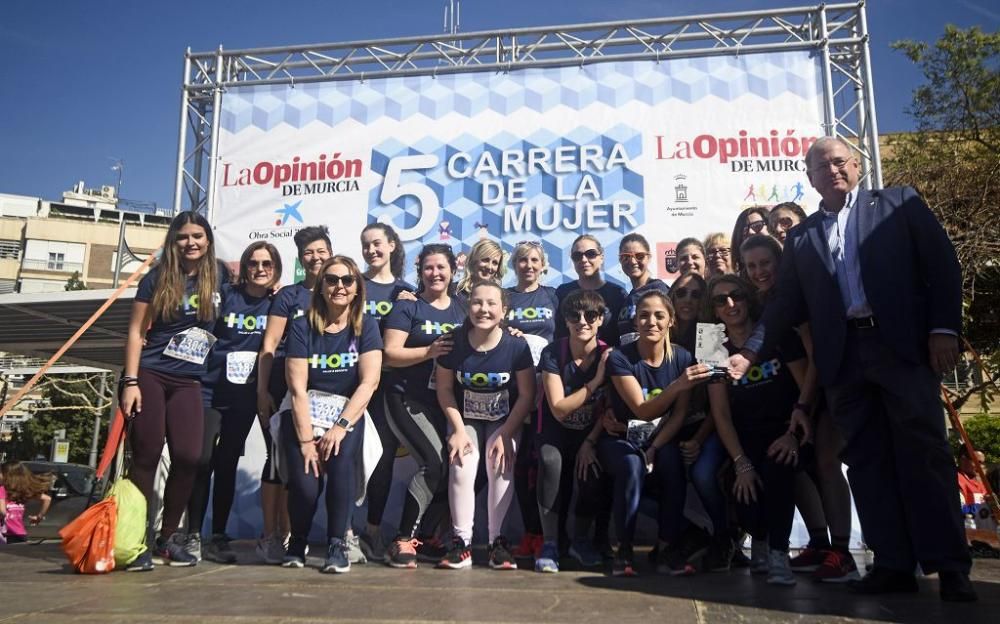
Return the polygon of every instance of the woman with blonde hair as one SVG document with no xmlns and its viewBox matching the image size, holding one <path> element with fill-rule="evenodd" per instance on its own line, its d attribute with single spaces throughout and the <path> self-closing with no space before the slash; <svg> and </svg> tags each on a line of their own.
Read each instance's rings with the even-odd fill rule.
<svg viewBox="0 0 1000 624">
<path fill-rule="evenodd" d="M 718 275 L 733 273 L 732 259 L 732 249 L 730 237 L 725 234 L 720 232 L 708 234 L 704 242 L 707 263 L 706 272 L 706 280 Z"/>
<path fill-rule="evenodd" d="M 457 284 L 456 293 L 463 300 L 467 299 L 474 284 L 484 281 L 492 281 L 501 285 L 506 271 L 504 254 L 499 243 L 491 239 L 481 239 L 474 244 L 470 250 L 464 273 Z"/>
</svg>

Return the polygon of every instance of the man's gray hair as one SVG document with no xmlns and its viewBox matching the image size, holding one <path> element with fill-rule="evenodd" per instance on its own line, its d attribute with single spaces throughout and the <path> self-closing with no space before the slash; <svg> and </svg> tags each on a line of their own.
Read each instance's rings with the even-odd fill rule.
<svg viewBox="0 0 1000 624">
<path fill-rule="evenodd" d="M 852 158 L 857 158 L 857 148 L 844 138 L 839 136 L 825 136 L 818 139 L 811 145 L 806 153 L 804 160 L 807 168 L 812 168 L 812 159 L 817 151 L 832 143 L 838 143 L 844 146 L 848 151 Z"/>
</svg>

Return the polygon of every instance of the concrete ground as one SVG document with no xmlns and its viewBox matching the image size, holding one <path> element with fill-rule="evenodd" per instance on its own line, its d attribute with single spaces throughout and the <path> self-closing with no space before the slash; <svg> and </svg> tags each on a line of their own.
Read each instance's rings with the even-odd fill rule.
<svg viewBox="0 0 1000 624">
<path fill-rule="evenodd" d="M 794 588 L 773 587 L 743 570 L 725 574 L 705 574 L 687 578 L 658 577 L 640 556 L 638 578 L 623 579 L 596 572 L 572 571 L 567 560 L 559 575 L 542 575 L 526 570 L 499 573 L 480 566 L 461 571 L 434 570 L 428 563 L 415 570 L 394 570 L 380 564 L 356 565 L 348 575 L 323 575 L 315 567 L 293 570 L 256 564 L 251 542 L 235 542 L 241 565 L 225 566 L 205 562 L 194 568 L 157 567 L 153 572 L 87 576 L 72 574 L 56 542 L 0 546 L 0 622 L 65 623 L 160 623 L 214 622 L 218 624 L 344 622 L 551 622 L 616 624 L 630 622 L 762 622 L 874 621 L 885 622 L 1000 622 L 1000 560 L 977 560 L 972 574 L 981 600 L 973 604 L 944 604 L 938 599 L 936 577 L 920 579 L 921 593 L 875 598 L 853 596 L 842 586 L 816 585 L 803 578 Z M 318 566 L 322 559 L 310 556 L 310 565 Z"/>
</svg>

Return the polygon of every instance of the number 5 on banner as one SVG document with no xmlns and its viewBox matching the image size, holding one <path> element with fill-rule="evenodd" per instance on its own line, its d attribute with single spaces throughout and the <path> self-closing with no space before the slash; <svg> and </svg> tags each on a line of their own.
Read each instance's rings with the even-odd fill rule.
<svg viewBox="0 0 1000 624">
<path fill-rule="evenodd" d="M 391 224 L 401 239 L 405 241 L 418 239 L 430 231 L 437 223 L 440 211 L 440 206 L 436 195 L 431 188 L 418 182 L 400 184 L 401 176 L 404 171 L 429 169 L 438 165 L 439 160 L 437 156 L 432 154 L 422 154 L 394 157 L 390 160 L 384 177 L 380 200 L 384 204 L 388 204 L 403 196 L 410 195 L 416 198 L 420 205 L 420 216 L 417 223 L 411 228 L 405 229 L 393 223 L 387 215 L 380 216 L 378 221 Z"/>
</svg>

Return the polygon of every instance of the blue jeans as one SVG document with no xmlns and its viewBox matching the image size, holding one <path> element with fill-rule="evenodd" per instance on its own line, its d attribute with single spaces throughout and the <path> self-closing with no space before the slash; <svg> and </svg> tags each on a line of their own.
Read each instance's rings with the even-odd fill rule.
<svg viewBox="0 0 1000 624">
<path fill-rule="evenodd" d="M 654 462 L 654 476 L 660 488 L 658 537 L 669 544 L 677 539 L 688 524 L 684 512 L 689 482 L 693 485 L 704 508 L 712 522 L 714 533 L 724 532 L 727 525 L 726 512 L 726 502 L 718 482 L 718 471 L 726 456 L 726 452 L 717 434 L 713 432 L 706 439 L 695 462 L 689 466 L 684 464 L 680 448 L 680 443 L 691 438 L 697 428 L 697 424 L 690 432 L 683 430 L 669 442 L 658 450 Z"/>
<path fill-rule="evenodd" d="M 612 509 L 618 541 L 620 545 L 631 546 L 635 531 L 643 481 L 646 475 L 644 458 L 639 450 L 626 440 L 608 435 L 602 435 L 597 444 L 598 459 L 604 471 L 613 481 L 614 492 Z"/>
</svg>

